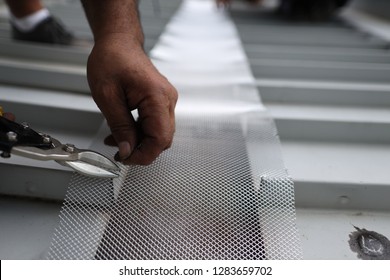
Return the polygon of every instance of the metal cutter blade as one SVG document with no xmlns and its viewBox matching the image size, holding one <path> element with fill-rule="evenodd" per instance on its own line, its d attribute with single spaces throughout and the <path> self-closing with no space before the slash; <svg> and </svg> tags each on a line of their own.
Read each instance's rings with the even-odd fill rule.
<svg viewBox="0 0 390 280">
<path fill-rule="evenodd" d="M 67 166 L 84 175 L 88 176 L 106 178 L 114 178 L 119 176 L 120 167 L 112 161 L 106 157 L 96 152 L 88 150 L 79 150 L 78 153 L 78 160 L 72 161 L 56 161 L 61 164 Z"/>
</svg>

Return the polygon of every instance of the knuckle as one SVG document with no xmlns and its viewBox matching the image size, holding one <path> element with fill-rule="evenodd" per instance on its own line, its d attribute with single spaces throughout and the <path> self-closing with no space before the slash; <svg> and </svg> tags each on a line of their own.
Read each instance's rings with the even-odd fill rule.
<svg viewBox="0 0 390 280">
<path fill-rule="evenodd" d="M 173 100 L 176 104 L 176 102 L 178 99 L 178 91 L 174 88 L 173 87 L 171 91 L 169 91 L 171 100 Z"/>
<path fill-rule="evenodd" d="M 114 121 L 108 121 L 109 126 L 112 133 L 117 133 L 131 131 L 129 123 L 122 123 Z"/>
<path fill-rule="evenodd" d="M 175 103 L 178 99 L 178 93 L 175 87 L 174 87 L 167 81 L 163 82 L 152 84 L 149 92 L 153 97 L 159 99 L 157 100 L 164 101 L 169 103 Z"/>
<path fill-rule="evenodd" d="M 173 133 L 167 132 L 163 134 L 162 134 L 158 140 L 158 144 L 156 146 L 161 150 L 165 149 L 166 147 L 172 143 L 173 139 Z"/>
</svg>

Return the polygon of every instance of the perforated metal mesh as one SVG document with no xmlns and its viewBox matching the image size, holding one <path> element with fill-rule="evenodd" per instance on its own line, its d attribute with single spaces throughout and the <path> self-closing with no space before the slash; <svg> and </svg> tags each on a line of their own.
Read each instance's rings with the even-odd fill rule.
<svg viewBox="0 0 390 280">
<path fill-rule="evenodd" d="M 300 252 L 295 225 L 294 195 L 292 182 L 286 177 L 272 177 L 272 172 L 257 173 L 256 166 L 267 165 L 267 160 L 259 156 L 254 159 L 248 156 L 254 146 L 263 150 L 269 148 L 267 142 L 276 140 L 264 136 L 264 131 L 273 130 L 266 122 L 259 123 L 259 114 L 252 114 L 219 117 L 213 116 L 189 118 L 178 118 L 177 130 L 173 146 L 168 150 L 151 166 L 122 167 L 121 177 L 115 180 L 87 178 L 79 175 L 74 176 L 60 216 L 62 221 L 56 231 L 48 258 L 61 259 L 231 259 L 299 258 Z"/>
<path fill-rule="evenodd" d="M 284 168 L 277 132 L 273 120 L 266 113 L 258 98 L 256 88 L 250 85 L 239 87 L 236 82 L 243 80 L 249 82 L 253 80 L 232 23 L 221 13 L 216 11 L 213 0 L 205 1 L 186 0 L 173 21 L 164 33 L 164 41 L 153 54 L 158 60 L 158 68 L 176 85 L 180 85 L 180 97 L 176 109 L 176 132 L 172 147 L 166 151 L 150 166 L 122 167 L 120 179 L 110 180 L 97 180 L 76 175 L 71 182 L 49 254 L 51 259 L 294 259 L 302 257 L 295 221 L 294 192 L 293 185 Z M 91 148 L 111 156 L 116 150 L 101 146 L 104 130 Z"/>
</svg>

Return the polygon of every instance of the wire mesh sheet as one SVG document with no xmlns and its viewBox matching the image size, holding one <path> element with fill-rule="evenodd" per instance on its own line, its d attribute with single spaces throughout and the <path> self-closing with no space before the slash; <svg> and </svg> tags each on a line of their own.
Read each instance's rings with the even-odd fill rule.
<svg viewBox="0 0 390 280">
<path fill-rule="evenodd" d="M 274 127 L 259 113 L 252 113 L 238 115 L 218 116 L 177 117 L 177 130 L 172 147 L 161 155 L 154 164 L 147 166 L 122 167 L 120 179 L 95 179 L 75 175 L 71 183 L 60 217 L 61 222 L 55 233 L 49 255 L 50 259 L 269 259 L 288 259 L 300 257 L 300 249 L 295 224 L 295 216 L 293 184 L 286 175 L 284 169 L 276 170 L 261 169 L 269 164 L 257 153 L 255 157 L 249 155 L 254 147 L 266 150 L 275 142 Z M 105 148 L 105 152 L 112 153 L 111 149 Z M 94 148 L 103 149 L 97 144 Z"/>
<path fill-rule="evenodd" d="M 213 0 L 206 1 L 186 0 L 164 32 L 164 44 L 158 44 L 152 55 L 158 60 L 159 69 L 176 85 L 180 85 L 180 98 L 176 108 L 176 131 L 172 147 L 166 151 L 150 166 L 121 167 L 121 176 L 117 179 L 93 179 L 75 175 L 71 183 L 60 216 L 60 225 L 56 230 L 48 257 L 54 259 L 295 259 L 301 257 L 300 245 L 295 222 L 294 192 L 293 185 L 284 168 L 277 132 L 273 121 L 265 112 L 259 100 L 250 70 L 233 25 L 226 15 L 216 11 Z M 104 132 L 91 148 L 111 155 L 116 151 L 101 145 Z M 250 84 L 246 86 L 237 86 L 242 81 Z M 180 54 L 180 59 L 174 58 Z"/>
</svg>

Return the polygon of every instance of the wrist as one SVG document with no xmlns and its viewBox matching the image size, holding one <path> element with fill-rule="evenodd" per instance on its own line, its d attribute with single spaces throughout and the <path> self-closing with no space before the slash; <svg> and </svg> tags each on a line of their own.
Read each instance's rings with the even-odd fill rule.
<svg viewBox="0 0 390 280">
<path fill-rule="evenodd" d="M 144 42 L 144 37 L 141 25 L 139 19 L 138 9 L 136 0 L 113 1 L 101 0 L 82 0 L 83 5 L 94 36 L 95 42 L 101 41 L 107 38 L 117 38 L 121 36 L 121 40 L 125 40 L 131 43 L 134 47 L 138 46 L 142 47 Z"/>
<path fill-rule="evenodd" d="M 143 36 L 142 38 L 134 37 L 128 32 L 114 31 L 116 32 L 106 32 L 101 34 L 97 34 L 94 36 L 95 46 L 98 45 L 106 45 L 104 44 L 111 46 L 121 46 L 125 48 L 130 49 L 133 51 L 141 50 L 140 51 L 144 52 L 143 43 L 144 45 Z"/>
</svg>

